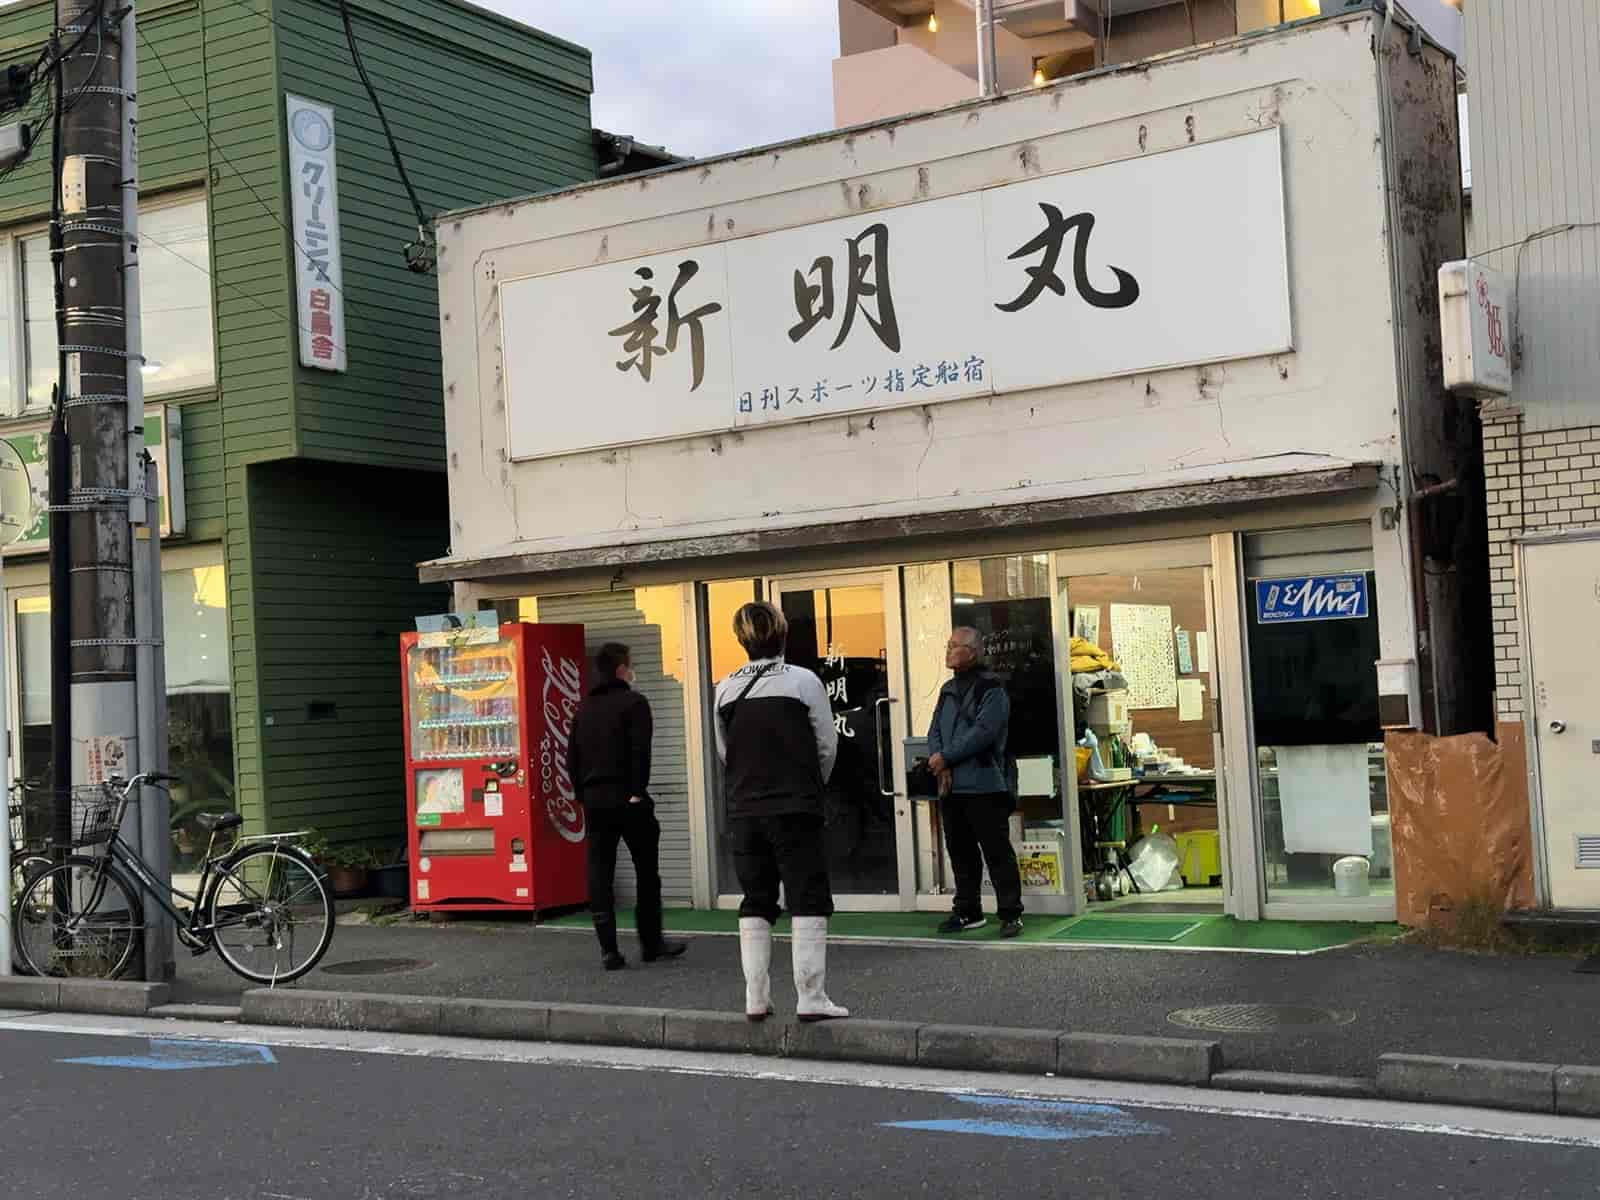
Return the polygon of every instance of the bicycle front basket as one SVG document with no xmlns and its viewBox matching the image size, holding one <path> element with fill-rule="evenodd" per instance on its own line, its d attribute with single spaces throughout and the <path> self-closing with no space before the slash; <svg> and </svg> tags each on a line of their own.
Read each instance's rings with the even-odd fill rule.
<svg viewBox="0 0 1600 1200">
<path fill-rule="evenodd" d="M 72 789 L 72 809 L 73 847 L 84 847 L 107 843 L 116 830 L 115 819 L 118 802 L 115 796 L 109 795 L 101 786 L 79 786 Z"/>
</svg>

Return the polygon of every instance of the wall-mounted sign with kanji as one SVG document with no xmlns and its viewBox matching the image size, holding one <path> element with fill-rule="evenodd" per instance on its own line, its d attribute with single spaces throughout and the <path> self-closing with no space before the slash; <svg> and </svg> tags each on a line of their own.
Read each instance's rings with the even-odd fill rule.
<svg viewBox="0 0 1600 1200">
<path fill-rule="evenodd" d="M 286 96 L 292 211 L 291 229 L 296 259 L 296 316 L 299 327 L 299 361 L 304 366 L 320 370 L 344 371 L 347 367 L 333 108 L 291 94 Z"/>
<path fill-rule="evenodd" d="M 1150 371 L 1280 353 L 1293 349 L 1280 134 L 1277 128 L 1122 161 L 939 195 L 896 196 L 886 183 L 881 202 L 864 207 L 856 190 L 805 209 L 828 217 L 783 228 L 707 223 L 715 240 L 611 259 L 611 247 L 640 244 L 640 235 L 595 231 L 601 251 L 594 265 L 499 281 L 500 331 L 510 458 L 528 460 L 771 425 L 928 405 Z"/>
</svg>

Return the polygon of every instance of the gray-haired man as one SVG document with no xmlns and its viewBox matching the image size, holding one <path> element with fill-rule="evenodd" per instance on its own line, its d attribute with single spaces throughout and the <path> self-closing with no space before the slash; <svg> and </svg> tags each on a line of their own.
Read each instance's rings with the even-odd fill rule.
<svg viewBox="0 0 1600 1200">
<path fill-rule="evenodd" d="M 995 890 L 1002 937 L 1014 937 L 1022 932 L 1021 878 L 1009 833 L 1009 817 L 1014 805 L 1008 784 L 1005 761 L 1010 701 L 1002 682 L 982 669 L 982 636 L 975 628 L 955 627 L 947 644 L 945 665 L 955 673 L 940 691 L 928 733 L 929 767 L 938 778 L 945 839 L 957 886 L 951 916 L 938 927 L 941 933 L 958 933 L 984 925 L 980 887 L 985 863 Z"/>
</svg>

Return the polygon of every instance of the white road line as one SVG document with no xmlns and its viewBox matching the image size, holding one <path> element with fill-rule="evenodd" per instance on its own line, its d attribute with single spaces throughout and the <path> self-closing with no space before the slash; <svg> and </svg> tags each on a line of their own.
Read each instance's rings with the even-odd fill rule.
<svg viewBox="0 0 1600 1200">
<path fill-rule="evenodd" d="M 47 1032 L 90 1036 L 183 1038 L 337 1052 L 735 1078 L 790 1083 L 948 1094 L 959 1093 L 1106 1104 L 1146 1110 L 1360 1128 L 1405 1133 L 1600 1149 L 1600 1120 L 1363 1099 L 1234 1093 L 1195 1088 L 1066 1078 L 941 1071 L 862 1064 L 595 1046 L 240 1025 L 225 1023 L 48 1013 L 12 1017 L 0 1012 L 0 1032 Z"/>
</svg>

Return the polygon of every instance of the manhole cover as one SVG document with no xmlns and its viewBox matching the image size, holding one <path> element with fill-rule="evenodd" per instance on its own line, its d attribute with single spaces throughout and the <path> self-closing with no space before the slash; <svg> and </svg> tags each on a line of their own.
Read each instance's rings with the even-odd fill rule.
<svg viewBox="0 0 1600 1200">
<path fill-rule="evenodd" d="M 1179 1010 L 1168 1015 L 1168 1022 L 1182 1027 L 1219 1032 L 1244 1033 L 1345 1025 L 1354 1022 L 1355 1014 L 1310 1006 L 1283 1004 L 1249 1004 L 1237 1003 L 1216 1005 Z"/>
<path fill-rule="evenodd" d="M 378 959 L 356 960 L 332 964 L 321 967 L 321 971 L 328 974 L 357 976 L 412 972 L 430 968 L 433 964 L 424 960 L 401 958 L 376 958 Z"/>
</svg>

